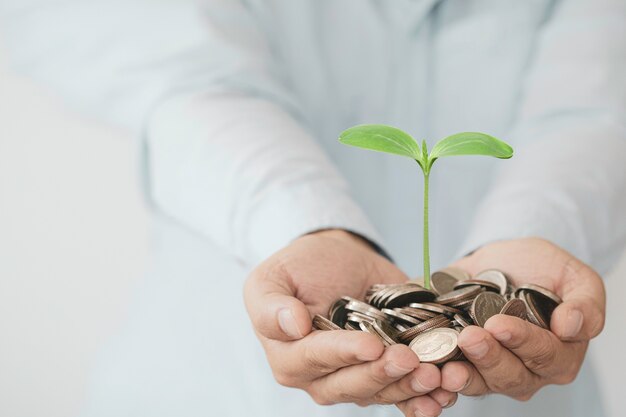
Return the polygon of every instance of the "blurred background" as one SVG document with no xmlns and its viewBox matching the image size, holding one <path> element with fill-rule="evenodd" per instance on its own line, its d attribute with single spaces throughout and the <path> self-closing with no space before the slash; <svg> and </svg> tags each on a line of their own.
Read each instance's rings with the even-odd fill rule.
<svg viewBox="0 0 626 417">
<path fill-rule="evenodd" d="M 8 72 L 0 50 L 0 417 L 76 416 L 84 397 L 90 372 L 99 349 L 123 324 L 133 290 L 141 276 L 148 249 L 149 215 L 143 204 L 139 188 L 134 140 L 128 133 L 93 122 L 72 112 L 42 87 Z M 626 369 L 622 354 L 626 340 L 623 304 L 626 297 L 626 256 L 618 268 L 606 279 L 609 304 L 605 332 L 591 344 L 590 359 L 596 364 L 610 415 L 623 416 L 623 379 Z"/>
</svg>

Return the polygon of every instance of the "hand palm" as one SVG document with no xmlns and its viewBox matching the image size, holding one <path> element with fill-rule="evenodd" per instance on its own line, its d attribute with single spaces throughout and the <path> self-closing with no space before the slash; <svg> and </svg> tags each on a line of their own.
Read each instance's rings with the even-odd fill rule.
<svg viewBox="0 0 626 417">
<path fill-rule="evenodd" d="M 312 314 L 326 314 L 331 304 L 337 299 L 345 295 L 360 299 L 364 297 L 366 291 L 371 285 L 379 283 L 394 283 L 405 282 L 408 278 L 400 270 L 384 258 L 376 254 L 369 248 L 364 246 L 355 251 L 354 244 L 328 237 L 325 242 L 320 242 L 318 238 L 309 240 L 305 237 L 294 243 L 290 248 L 290 256 L 282 262 L 282 268 L 285 275 L 289 277 L 294 291 L 294 296 L 303 302 Z"/>
<path fill-rule="evenodd" d="M 473 366 L 463 363 L 449 363 L 442 370 L 442 387 L 468 395 L 483 395 L 489 392 L 497 392 L 519 399 L 527 399 L 544 385 L 569 383 L 574 379 L 582 363 L 589 340 L 600 332 L 603 326 L 605 297 L 601 279 L 591 268 L 561 248 L 543 239 L 529 238 L 507 241 L 495 242 L 458 261 L 454 265 L 474 275 L 482 270 L 494 268 L 504 271 L 516 287 L 526 283 L 538 284 L 556 293 L 565 301 L 553 312 L 549 331 L 509 316 L 496 315 L 485 324 L 484 329 L 473 327 L 465 329 L 459 338 L 459 345 Z"/>
</svg>

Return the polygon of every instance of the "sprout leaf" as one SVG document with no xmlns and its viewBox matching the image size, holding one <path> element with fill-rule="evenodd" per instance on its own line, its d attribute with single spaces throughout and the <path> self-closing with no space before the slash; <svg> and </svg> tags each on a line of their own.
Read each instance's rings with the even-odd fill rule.
<svg viewBox="0 0 626 417">
<path fill-rule="evenodd" d="M 429 169 L 436 159 L 448 156 L 471 155 L 482 155 L 505 159 L 511 158 L 513 154 L 513 149 L 506 143 L 496 138 L 489 135 L 477 132 L 462 132 L 446 137 L 437 143 L 432 150 L 429 159 Z"/>
<path fill-rule="evenodd" d="M 408 134 L 399 129 L 389 126 L 372 124 L 374 125 L 361 125 L 350 128 L 341 133 L 339 140 L 341 143 L 365 149 L 405 156 L 416 160 L 420 165 L 425 166 L 425 161 L 419 146 L 415 140 Z"/>
</svg>

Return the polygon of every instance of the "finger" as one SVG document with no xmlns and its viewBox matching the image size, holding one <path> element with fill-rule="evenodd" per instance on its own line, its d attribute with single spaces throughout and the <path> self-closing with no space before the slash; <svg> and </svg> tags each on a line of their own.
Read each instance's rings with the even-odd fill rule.
<svg viewBox="0 0 626 417">
<path fill-rule="evenodd" d="M 442 388 L 447 391 L 459 393 L 468 396 L 482 396 L 487 394 L 491 391 L 482 376 L 471 363 L 457 361 L 453 361 L 445 364 L 442 369 Z"/>
<path fill-rule="evenodd" d="M 381 404 L 394 404 L 411 398 L 417 396 L 426 394 L 434 390 L 440 386 L 441 380 L 440 370 L 435 365 L 427 363 L 421 363 L 414 371 L 397 381 L 387 386 L 377 393 L 372 399 L 372 403 Z"/>
<path fill-rule="evenodd" d="M 599 334 L 604 327 L 606 298 L 604 285 L 602 280 L 595 271 L 585 264 L 577 259 L 572 257 L 565 265 L 560 279 L 556 282 L 556 290 L 563 299 L 563 303 L 557 307 L 552 316 L 550 325 L 553 332 L 563 340 L 589 340 Z"/>
<path fill-rule="evenodd" d="M 435 400 L 427 395 L 426 396 L 416 397 L 406 401 L 397 404 L 397 406 L 403 413 L 407 417 L 435 417 L 440 415 L 442 411 L 441 405 Z"/>
<path fill-rule="evenodd" d="M 369 333 L 356 331 L 339 330 L 337 331 L 315 331 L 300 340 L 289 342 L 281 342 L 267 339 L 263 340 L 270 365 L 278 382 L 286 386 L 302 387 L 314 380 L 344 367 L 378 359 L 383 353 L 384 347 L 377 337 Z"/>
<path fill-rule="evenodd" d="M 386 348 L 382 356 L 376 360 L 368 363 L 346 367 L 313 381 L 309 387 L 308 391 L 317 400 L 321 400 L 325 404 L 331 404 L 345 402 L 367 403 L 377 393 L 387 386 L 408 374 L 419 366 L 418 356 L 405 345 L 393 345 Z"/>
<path fill-rule="evenodd" d="M 428 394 L 430 397 L 436 400 L 443 409 L 448 408 L 454 405 L 457 399 L 458 394 L 445 390 L 442 388 L 438 388 Z"/>
<path fill-rule="evenodd" d="M 505 347 L 515 354 L 524 364 L 530 370 L 535 374 L 555 383 L 567 383 L 574 379 L 582 363 L 587 346 L 587 342 L 561 342 L 552 332 L 515 317 L 503 315 L 496 315 L 488 320 L 484 328 L 489 333 Z"/>
<path fill-rule="evenodd" d="M 500 344 L 489 332 L 482 328 L 475 326 L 469 326 L 462 331 L 458 339 L 459 346 L 466 357 L 480 373 L 490 390 L 516 398 L 526 397 L 529 393 L 534 393 L 539 382 L 537 376 L 530 372 L 518 357 Z"/>
<path fill-rule="evenodd" d="M 284 276 L 285 272 L 280 267 L 261 266 L 251 274 L 244 287 L 244 296 L 246 307 L 256 332 L 260 335 L 269 339 L 286 341 L 299 339 L 308 334 L 312 329 L 310 313 L 304 304 L 294 296 L 296 290 L 291 287 L 289 277 Z"/>
</svg>

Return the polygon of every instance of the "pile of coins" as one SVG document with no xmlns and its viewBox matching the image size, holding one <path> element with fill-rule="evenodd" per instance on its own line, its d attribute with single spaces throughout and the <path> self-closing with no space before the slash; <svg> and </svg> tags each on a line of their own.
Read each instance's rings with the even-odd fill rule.
<svg viewBox="0 0 626 417">
<path fill-rule="evenodd" d="M 328 319 L 317 314 L 313 319 L 313 327 L 319 330 L 361 330 L 375 335 L 387 346 L 398 343 L 408 345 L 418 356 L 422 362 L 441 364 L 451 360 L 464 360 L 463 354 L 458 347 L 457 339 L 460 331 L 465 327 L 472 325 L 483 327 L 489 318 L 496 314 L 504 314 L 518 317 L 548 330 L 553 311 L 562 301 L 556 294 L 538 285 L 528 284 L 515 288 L 505 274 L 498 270 L 486 270 L 471 278 L 465 271 L 454 268 L 446 268 L 432 274 L 430 291 L 414 281 L 401 284 L 376 284 L 366 292 L 365 302 L 346 296 L 333 303 L 329 310 Z"/>
</svg>

